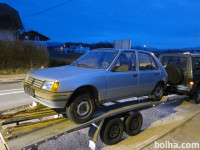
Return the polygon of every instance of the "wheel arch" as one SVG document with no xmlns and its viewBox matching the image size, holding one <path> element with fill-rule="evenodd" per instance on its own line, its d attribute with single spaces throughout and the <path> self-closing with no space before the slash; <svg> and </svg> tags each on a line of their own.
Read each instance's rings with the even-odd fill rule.
<svg viewBox="0 0 200 150">
<path fill-rule="evenodd" d="M 67 106 L 69 106 L 71 103 L 73 98 L 79 94 L 84 92 L 88 92 L 91 93 L 95 100 L 95 104 L 98 105 L 100 104 L 100 95 L 99 90 L 95 87 L 91 85 L 83 85 L 85 86 L 81 86 L 76 89 L 71 96 L 66 105 Z"/>
<path fill-rule="evenodd" d="M 155 89 L 155 88 L 158 84 L 162 84 L 163 85 L 163 89 L 165 89 L 166 85 L 165 82 L 163 80 L 158 81 L 157 84 L 155 85 L 153 90 Z M 153 91 L 152 92 L 153 92 Z"/>
<path fill-rule="evenodd" d="M 166 86 L 165 82 L 162 80 L 161 80 L 156 84 L 160 84 L 160 82 L 163 86 L 164 89 Z"/>
</svg>

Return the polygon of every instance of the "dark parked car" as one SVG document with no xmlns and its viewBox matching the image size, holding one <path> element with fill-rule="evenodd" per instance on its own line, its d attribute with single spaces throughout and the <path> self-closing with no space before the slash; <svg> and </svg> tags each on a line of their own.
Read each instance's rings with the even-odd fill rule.
<svg viewBox="0 0 200 150">
<path fill-rule="evenodd" d="M 199 104 L 200 102 L 200 54 L 198 54 L 186 52 L 186 53 L 165 54 L 160 55 L 159 58 L 163 66 L 165 67 L 168 74 L 168 82 L 166 90 L 172 93 L 185 94 L 189 95 L 190 97 L 194 99 L 197 104 Z"/>
</svg>

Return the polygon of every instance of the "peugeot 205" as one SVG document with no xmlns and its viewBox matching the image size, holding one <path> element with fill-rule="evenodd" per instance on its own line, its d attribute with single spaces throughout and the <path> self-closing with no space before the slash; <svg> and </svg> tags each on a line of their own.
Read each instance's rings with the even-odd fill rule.
<svg viewBox="0 0 200 150">
<path fill-rule="evenodd" d="M 120 49 L 94 49 L 96 50 L 91 50 L 69 65 L 66 66 L 50 68 L 32 71 L 28 72 L 23 84 L 25 92 L 32 96 L 34 100 L 42 104 L 51 108 L 62 108 L 66 110 L 66 116 L 75 123 L 84 123 L 91 119 L 94 113 L 96 108 L 104 103 L 126 98 L 140 96 L 150 96 L 151 100 L 159 101 L 163 95 L 163 90 L 167 81 L 167 74 L 159 60 L 155 57 L 153 53 L 144 51 L 127 49 L 128 50 Z"/>
</svg>

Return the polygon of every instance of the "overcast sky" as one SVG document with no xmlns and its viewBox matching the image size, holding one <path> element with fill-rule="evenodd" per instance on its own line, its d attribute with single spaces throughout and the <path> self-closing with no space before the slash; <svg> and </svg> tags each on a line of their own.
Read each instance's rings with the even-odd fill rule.
<svg viewBox="0 0 200 150">
<path fill-rule="evenodd" d="M 166 48 L 179 48 L 200 46 L 200 0 L 74 0 L 67 4 L 41 14 L 30 16 L 32 14 L 52 7 L 68 1 L 69 0 L 58 0 L 60 1 L 52 0 L 1 0 L 2 3 L 6 3 L 17 10 L 20 14 L 23 23 L 26 30 L 35 30 L 52 39 L 50 41 L 67 42 L 83 42 L 92 43 L 102 41 L 106 41 L 113 42 L 113 40 L 130 39 L 132 40 L 132 46 L 141 45 L 147 45 L 147 47 Z"/>
</svg>

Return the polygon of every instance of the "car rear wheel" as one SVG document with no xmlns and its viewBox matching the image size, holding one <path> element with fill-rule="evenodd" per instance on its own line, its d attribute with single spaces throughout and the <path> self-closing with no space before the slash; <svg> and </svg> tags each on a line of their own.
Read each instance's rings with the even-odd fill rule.
<svg viewBox="0 0 200 150">
<path fill-rule="evenodd" d="M 154 89 L 152 93 L 151 98 L 153 101 L 160 101 L 162 99 L 163 95 L 163 84 L 162 83 L 158 83 Z"/>
<path fill-rule="evenodd" d="M 90 120 L 92 117 L 94 113 L 95 109 L 95 104 L 94 99 L 90 93 L 83 93 L 76 96 L 72 99 L 72 103 L 68 106 L 66 108 L 66 114 L 70 120 L 74 122 L 79 124 L 84 123 Z"/>
</svg>

